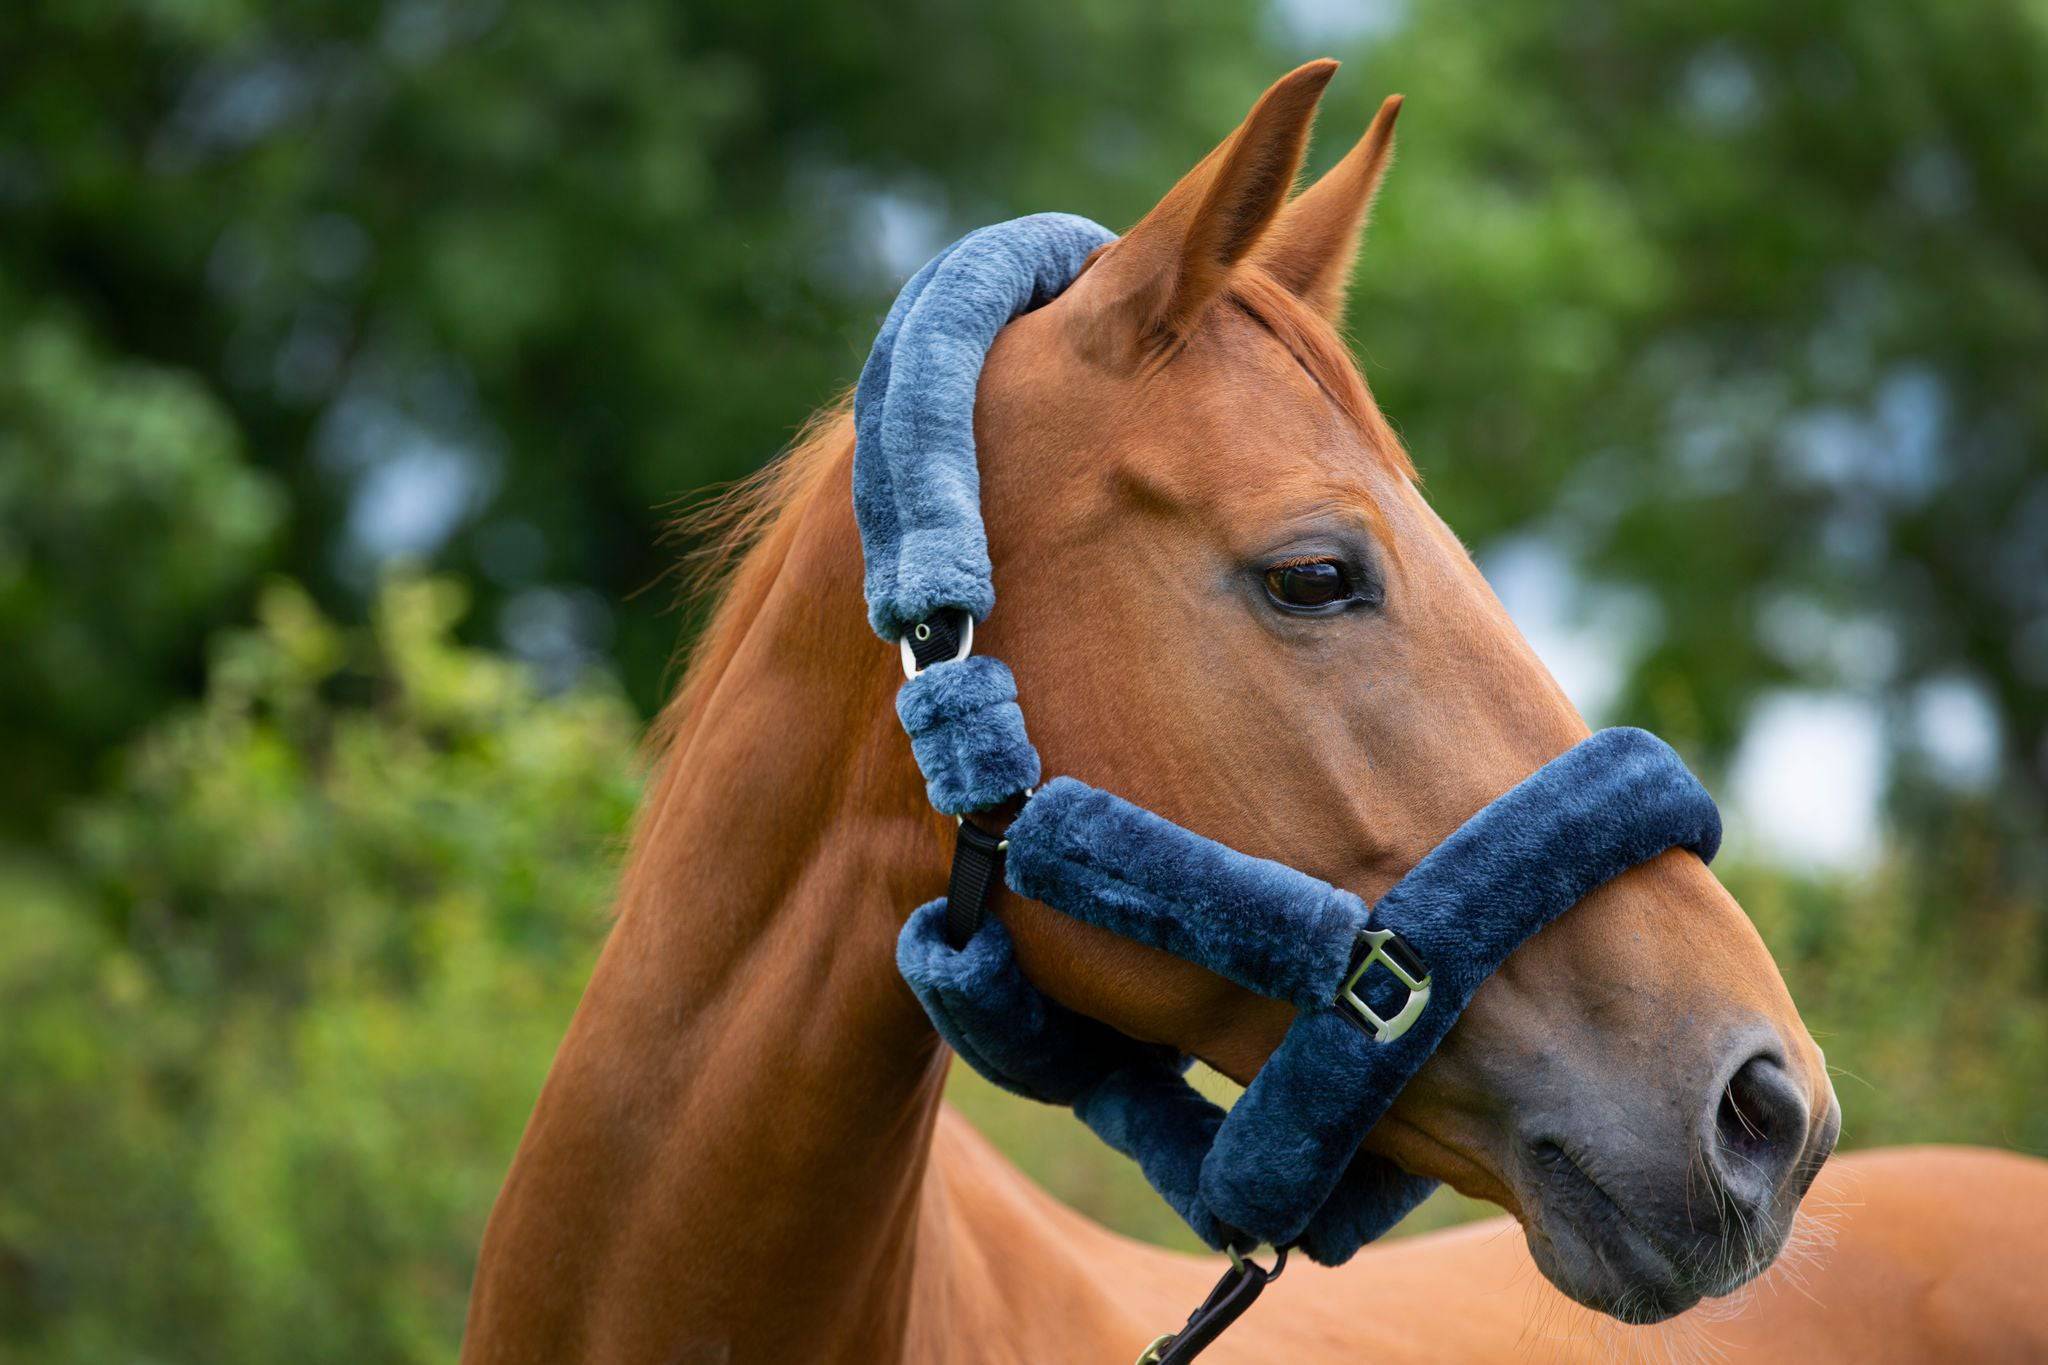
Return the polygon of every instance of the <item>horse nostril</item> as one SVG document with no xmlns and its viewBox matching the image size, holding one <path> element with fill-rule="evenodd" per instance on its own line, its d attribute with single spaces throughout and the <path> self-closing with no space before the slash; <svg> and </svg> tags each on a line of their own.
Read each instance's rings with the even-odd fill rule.
<svg viewBox="0 0 2048 1365">
<path fill-rule="evenodd" d="M 1791 1172 L 1805 1144 L 1809 1119 L 1807 1100 L 1784 1069 L 1770 1054 L 1758 1054 L 1745 1061 L 1722 1090 L 1713 1114 L 1709 1160 L 1725 1189 L 1754 1206 L 1769 1206 Z"/>
</svg>

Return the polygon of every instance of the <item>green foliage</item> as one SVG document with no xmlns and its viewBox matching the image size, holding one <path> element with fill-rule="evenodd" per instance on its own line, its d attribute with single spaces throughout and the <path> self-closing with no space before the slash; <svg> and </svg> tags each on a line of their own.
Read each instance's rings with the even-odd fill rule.
<svg viewBox="0 0 2048 1365">
<path fill-rule="evenodd" d="M 1722 876 L 1763 934 L 1815 1039 L 1825 1051 L 1844 1112 L 1844 1145 L 1858 1147 L 1921 1142 L 1968 1142 L 2048 1155 L 2048 1112 L 2039 1101 L 2048 1076 L 2048 988 L 2037 968 L 2047 946 L 2041 918 L 1988 898 L 1959 898 L 1957 883 L 1930 883 L 1908 862 L 1894 860 L 1868 879 L 1813 881 L 1758 867 L 1720 868 Z"/>
<path fill-rule="evenodd" d="M 2048 876 L 2036 853 L 2048 824 L 2048 384 L 2048 176 L 2048 23 L 2028 5 L 1874 6 L 1839 0 L 1789 7 L 1760 0 L 1594 7 L 1572 0 L 1501 6 L 1423 4 L 1334 91 L 1324 124 L 1352 125 L 1382 88 L 1407 89 L 1400 160 L 1382 197 L 1352 313 L 1379 396 L 1400 424 L 1448 521 L 1473 543 L 1532 529 L 1563 543 L 1589 576 L 1625 588 L 1650 609 L 1616 710 L 1701 755 L 1726 756 L 1761 690 L 1784 685 L 1860 692 L 1896 716 L 1899 832 L 1937 849 L 1950 838 L 1946 794 L 1919 791 L 1915 735 L 1901 715 L 1930 680 L 1959 680 L 1988 698 L 2000 724 L 1996 804 L 1972 811 L 2008 842 L 2008 883 Z"/>
<path fill-rule="evenodd" d="M 446 1360 L 457 1335 L 482 1222 L 605 927 L 612 857 L 636 798 L 636 719 L 617 693 L 600 685 L 542 698 L 519 668 L 449 642 L 463 593 L 446 579 L 389 586 L 370 632 L 337 629 L 289 584 L 264 591 L 258 629 L 229 637 L 217 653 L 204 703 L 164 723 L 136 747 L 118 784 L 68 820 L 68 876 L 17 857 L 0 873 L 0 1073 L 0 1305 L 0 1349 L 21 1360 Z"/>
<path fill-rule="evenodd" d="M 196 670 L 197 641 L 241 595 L 284 516 L 273 482 L 243 465 L 239 433 L 228 415 L 192 376 L 110 356 L 91 345 L 77 325 L 57 310 L 17 315 L 0 295 L 0 638 L 8 642 L 9 664 L 0 671 L 0 707 L 9 759 L 0 772 L 0 824 L 38 825 L 51 792 L 74 789 L 94 774 L 76 769 L 149 718 Z"/>
<path fill-rule="evenodd" d="M 0 13 L 0 51 L 35 55 L 7 69 L 0 133 L 0 273 L 72 300 L 119 349 L 203 374 L 248 434 L 253 459 L 289 487 L 297 524 L 280 566 L 328 597 L 362 580 L 353 500 L 367 483 L 423 461 L 461 488 L 450 542 L 425 533 L 415 545 L 474 578 L 488 614 L 523 587 L 576 582 L 619 604 L 666 574 L 661 508 L 697 487 L 749 471 L 852 376 L 881 310 L 907 273 L 955 230 L 1025 207 L 1082 207 L 1112 220 L 1133 217 L 1216 138 L 1271 74 L 1256 11 L 1240 3 L 848 6 L 742 0 L 574 5 L 324 0 L 287 5 L 107 3 L 10 6 Z M 652 592 L 624 610 L 612 647 L 643 710 L 655 704 L 676 631 Z M 1166 86 L 1131 78 L 1160 63 L 1187 74 Z"/>
</svg>

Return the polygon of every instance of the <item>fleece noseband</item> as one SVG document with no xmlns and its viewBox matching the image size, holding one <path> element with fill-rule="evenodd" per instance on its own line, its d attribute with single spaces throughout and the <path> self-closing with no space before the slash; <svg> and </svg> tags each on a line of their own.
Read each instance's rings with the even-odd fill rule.
<svg viewBox="0 0 2048 1365">
<path fill-rule="evenodd" d="M 1073 777 L 1042 778 L 1008 668 L 972 651 L 972 625 L 995 605 L 971 425 L 976 387 L 989 344 L 1008 321 L 1059 294 L 1112 234 L 1085 219 L 1048 213 L 982 229 L 953 244 L 911 278 L 888 314 L 856 388 L 854 485 L 872 627 L 903 650 L 907 678 L 896 703 L 935 808 L 963 819 L 949 894 L 914 911 L 899 937 L 898 966 L 943 1037 L 977 1070 L 1008 1091 L 1071 1108 L 1106 1142 L 1137 1160 L 1149 1181 L 1208 1245 L 1298 1247 L 1323 1264 L 1342 1262 L 1408 1212 L 1433 1185 L 1360 1148 L 1361 1141 L 1444 1038 L 1478 986 L 1529 936 L 1608 879 L 1674 846 L 1712 858 L 1721 832 L 1716 806 L 1667 744 L 1638 729 L 1597 732 L 1476 813 L 1375 904 L 1294 868 L 1237 852 Z M 1135 1040 L 1049 1000 L 1021 972 L 1003 923 L 983 913 L 998 875 L 1022 896 L 1185 959 L 1298 1009 L 1291 1030 L 1228 1113 L 1189 1087 L 1176 1050 Z M 963 818 L 1021 798 L 1023 804 L 1002 836 Z"/>
</svg>

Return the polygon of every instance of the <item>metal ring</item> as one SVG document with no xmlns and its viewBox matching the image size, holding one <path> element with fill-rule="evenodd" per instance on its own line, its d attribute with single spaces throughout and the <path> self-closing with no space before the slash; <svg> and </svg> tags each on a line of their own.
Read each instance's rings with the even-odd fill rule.
<svg viewBox="0 0 2048 1365">
<path fill-rule="evenodd" d="M 1039 790 L 1037 784 L 1024 789 L 1021 795 L 1020 808 L 1023 803 L 1027 803 Z M 999 853 L 1006 852 L 1010 845 L 1010 840 L 1006 836 L 999 841 L 996 849 Z M 964 824 L 964 814 L 956 814 L 956 826 Z"/>
<path fill-rule="evenodd" d="M 1275 1248 L 1275 1259 L 1270 1269 L 1259 1267 L 1250 1257 L 1262 1244 L 1256 1244 L 1248 1251 L 1242 1252 L 1233 1244 L 1225 1247 L 1234 1268 L 1240 1272 L 1245 1272 L 1248 1267 L 1261 1270 L 1268 1282 L 1278 1279 L 1288 1259 L 1289 1247 Z"/>
</svg>

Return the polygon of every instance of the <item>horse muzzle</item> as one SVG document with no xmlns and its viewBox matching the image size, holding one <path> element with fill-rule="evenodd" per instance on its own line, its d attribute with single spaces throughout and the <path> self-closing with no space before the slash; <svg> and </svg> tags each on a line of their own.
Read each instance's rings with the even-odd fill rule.
<svg viewBox="0 0 2048 1365">
<path fill-rule="evenodd" d="M 1631 1323 L 1657 1323 L 1704 1300 L 1730 1294 L 1771 1266 L 1788 1242 L 1802 1198 L 1835 1145 L 1841 1122 L 1832 1089 L 1824 1084 L 1812 1103 L 1771 1033 L 1757 1025 L 1736 1030 L 1704 1071 L 1704 1084 L 1623 1076 L 1589 1082 L 1557 1075 L 1532 1077 L 1534 1093 L 1523 1097 L 1510 1172 L 1532 1256 L 1548 1280 L 1577 1302 Z"/>
</svg>

